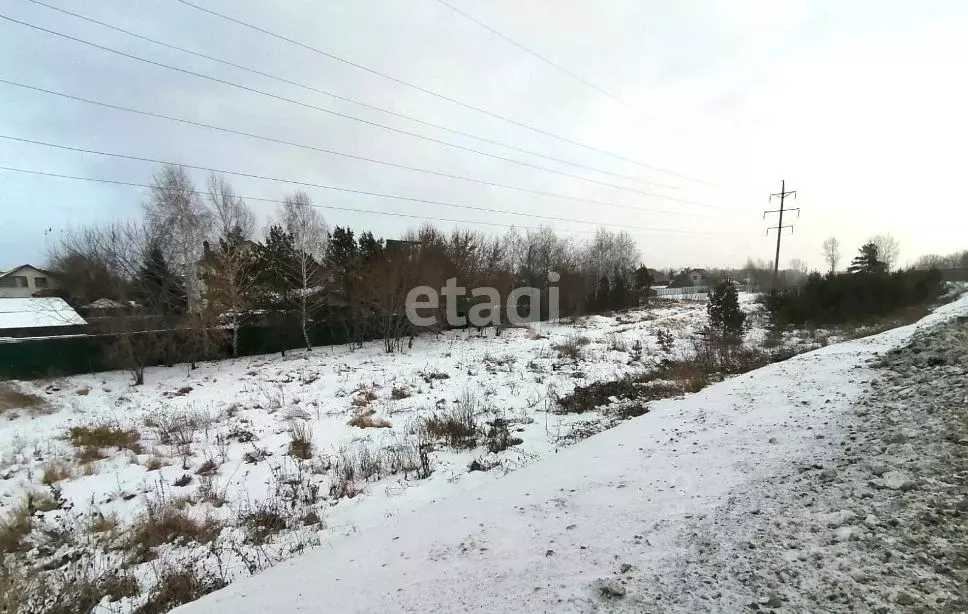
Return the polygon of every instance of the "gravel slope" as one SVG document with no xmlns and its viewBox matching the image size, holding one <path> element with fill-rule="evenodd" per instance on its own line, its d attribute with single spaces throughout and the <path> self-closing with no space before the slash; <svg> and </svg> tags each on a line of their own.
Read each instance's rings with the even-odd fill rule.
<svg viewBox="0 0 968 614">
<path fill-rule="evenodd" d="M 847 413 L 820 429 L 814 437 L 828 445 L 813 461 L 794 464 L 788 471 L 735 492 L 711 520 L 696 525 L 686 539 L 692 546 L 676 565 L 677 573 L 657 577 L 653 596 L 657 611 L 900 612 L 968 612 L 968 318 L 961 317 L 918 333 L 909 344 L 873 361 L 874 374 L 864 397 Z M 764 501 L 757 493 L 770 492 Z"/>
</svg>

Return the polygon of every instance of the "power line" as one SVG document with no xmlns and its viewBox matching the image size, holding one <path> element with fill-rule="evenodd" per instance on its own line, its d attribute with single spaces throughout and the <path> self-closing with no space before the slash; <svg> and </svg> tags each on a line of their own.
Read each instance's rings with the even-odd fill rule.
<svg viewBox="0 0 968 614">
<path fill-rule="evenodd" d="M 523 153 L 551 161 L 631 181 L 675 189 L 681 189 L 677 186 L 654 182 L 543 154 L 520 147 L 448 127 L 412 116 L 343 96 L 283 77 L 197 51 L 148 37 L 105 22 L 36 0 L 24 0 L 127 35 L 153 44 L 205 59 L 316 93 L 324 95 L 365 108 L 376 111 L 450 133 Z"/>
<path fill-rule="evenodd" d="M 547 64 L 600 94 L 635 112 L 643 114 L 653 121 L 660 122 L 659 119 L 634 106 L 617 96 L 610 93 L 599 86 L 526 46 L 516 41 L 505 34 L 499 31 L 444 0 L 435 0 L 440 4 L 519 49 Z"/>
<path fill-rule="evenodd" d="M 652 195 L 652 193 L 629 187 L 597 180 L 513 159 L 397 128 L 328 109 L 247 86 L 230 81 L 152 60 L 118 50 L 76 37 L 22 21 L 0 14 L 0 18 L 32 29 L 79 43 L 130 59 L 214 82 L 291 104 L 325 113 L 345 119 L 453 148 L 550 173 L 610 188 L 646 195 Z M 667 184 L 648 182 L 658 186 L 679 189 Z"/>
<path fill-rule="evenodd" d="M 523 226 L 483 221 L 475 221 L 406 214 L 395 212 L 388 212 L 373 210 L 310 203 L 306 205 L 315 208 L 328 209 L 359 213 L 376 214 L 430 220 L 507 227 L 515 227 L 539 231 L 539 227 Z M 0 170 L 65 179 L 153 189 L 158 189 L 157 186 L 133 182 L 76 176 L 3 166 L 0 166 Z M 240 199 L 282 204 L 284 200 L 238 195 Z M 214 196 L 211 192 L 191 190 L 187 193 L 205 196 Z M 573 231 L 577 232 L 588 232 L 586 231 Z"/>
<path fill-rule="evenodd" d="M 638 207 L 526 188 L 458 175 L 391 162 L 314 146 L 195 121 L 168 115 L 126 107 L 80 97 L 65 93 L 11 81 L 0 78 L 0 83 L 61 97 L 80 102 L 135 114 L 176 122 L 226 133 L 318 152 L 327 154 L 440 177 L 539 195 L 620 208 L 642 211 L 647 209 Z M 711 209 L 722 209 L 724 208 L 684 199 L 654 193 L 654 197 Z M 664 213 L 672 213 L 664 210 L 652 210 Z"/>
<path fill-rule="evenodd" d="M 709 185 L 720 186 L 695 177 L 652 165 L 567 138 L 493 112 L 376 70 L 296 40 L 202 6 L 186 0 L 176 0 L 179 2 L 195 9 L 305 49 L 328 58 L 451 103 L 572 145 L 659 172 Z"/>
<path fill-rule="evenodd" d="M 547 216 L 440 201 L 365 191 L 289 179 L 272 177 L 196 165 L 182 164 L 170 161 L 80 148 L 9 136 L 0 134 L 0 139 L 15 141 L 78 152 L 164 165 L 171 165 L 203 171 L 308 187 L 425 204 L 430 204 L 485 212 L 519 216 L 563 222 L 610 226 L 645 231 L 676 234 L 731 234 L 724 233 L 683 230 L 670 228 L 612 224 L 554 216 Z M 88 181 L 152 188 L 151 185 L 58 174 L 4 166 L 0 168 L 10 171 Z M 282 202 L 270 199 L 262 199 L 272 202 Z M 361 212 L 374 213 L 362 209 Z"/>
</svg>

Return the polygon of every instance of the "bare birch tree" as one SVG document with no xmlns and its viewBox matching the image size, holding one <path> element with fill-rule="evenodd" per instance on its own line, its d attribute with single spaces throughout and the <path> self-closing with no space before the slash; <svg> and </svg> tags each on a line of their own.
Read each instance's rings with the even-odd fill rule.
<svg viewBox="0 0 968 614">
<path fill-rule="evenodd" d="M 869 241 L 876 245 L 879 259 L 886 265 L 888 271 L 893 270 L 897 264 L 900 253 L 900 247 L 899 242 L 896 238 L 889 234 L 882 234 L 872 237 Z"/>
<path fill-rule="evenodd" d="M 183 167 L 166 165 L 154 177 L 149 199 L 144 205 L 145 217 L 153 235 L 159 240 L 165 255 L 183 279 L 186 289 L 189 313 L 200 310 L 202 292 L 199 267 L 203 254 L 204 243 L 209 237 L 212 226 L 212 216 L 191 179 Z"/>
<path fill-rule="evenodd" d="M 216 327 L 222 321 L 226 321 L 231 329 L 232 356 L 238 356 L 238 339 L 239 329 L 254 300 L 253 293 L 256 282 L 257 253 L 251 240 L 255 224 L 254 215 L 243 199 L 237 196 L 229 183 L 221 177 L 213 173 L 208 179 L 208 198 L 213 221 L 213 235 L 211 244 L 206 243 L 203 265 L 205 311 L 212 312 Z"/>
<path fill-rule="evenodd" d="M 839 240 L 835 237 L 829 237 L 824 241 L 822 246 L 824 259 L 828 265 L 831 273 L 835 272 L 841 257 Z"/>
<path fill-rule="evenodd" d="M 281 222 L 286 231 L 291 235 L 295 253 L 294 264 L 296 270 L 288 272 L 296 286 L 299 299 L 301 330 L 307 350 L 312 350 L 312 345 L 309 333 L 309 323 L 312 313 L 318 305 L 323 295 L 322 288 L 322 263 L 324 257 L 328 232 L 324 219 L 312 205 L 311 198 L 304 192 L 298 191 L 292 195 L 286 197 L 282 206 Z"/>
</svg>

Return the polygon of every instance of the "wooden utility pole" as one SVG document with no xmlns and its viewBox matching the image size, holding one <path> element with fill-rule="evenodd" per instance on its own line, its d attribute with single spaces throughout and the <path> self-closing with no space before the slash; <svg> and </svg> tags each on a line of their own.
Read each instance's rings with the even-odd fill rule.
<svg viewBox="0 0 968 614">
<path fill-rule="evenodd" d="M 792 233 L 793 225 L 783 225 L 783 216 L 785 211 L 796 211 L 799 218 L 799 208 L 785 209 L 785 198 L 788 196 L 796 197 L 796 190 L 788 192 L 785 189 L 785 180 L 781 181 L 781 192 L 770 195 L 770 203 L 774 197 L 779 197 L 780 201 L 780 208 L 777 210 L 764 211 L 763 218 L 765 220 L 767 214 L 775 213 L 779 213 L 778 226 L 767 227 L 767 235 L 771 229 L 777 229 L 777 235 L 776 250 L 774 264 L 774 270 L 771 287 L 771 294 L 775 294 L 777 287 L 782 231 L 785 228 L 790 228 Z"/>
</svg>

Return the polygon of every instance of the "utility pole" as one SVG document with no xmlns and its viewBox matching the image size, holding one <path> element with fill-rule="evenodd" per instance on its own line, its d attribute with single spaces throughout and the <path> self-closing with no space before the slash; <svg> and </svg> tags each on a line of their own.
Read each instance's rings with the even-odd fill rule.
<svg viewBox="0 0 968 614">
<path fill-rule="evenodd" d="M 777 230 L 777 237 L 776 250 L 774 264 L 774 270 L 771 288 L 771 294 L 775 294 L 777 289 L 778 272 L 782 232 L 784 228 L 790 228 L 792 233 L 793 225 L 783 225 L 783 216 L 785 211 L 796 211 L 799 218 L 800 208 L 785 209 L 785 197 L 790 196 L 796 197 L 796 190 L 788 192 L 785 189 L 785 180 L 781 181 L 781 192 L 770 195 L 770 203 L 775 196 L 780 198 L 780 208 L 777 210 L 764 211 L 763 218 L 765 221 L 767 214 L 779 213 L 778 226 L 768 227 L 766 233 L 768 235 L 771 228 Z"/>
</svg>

